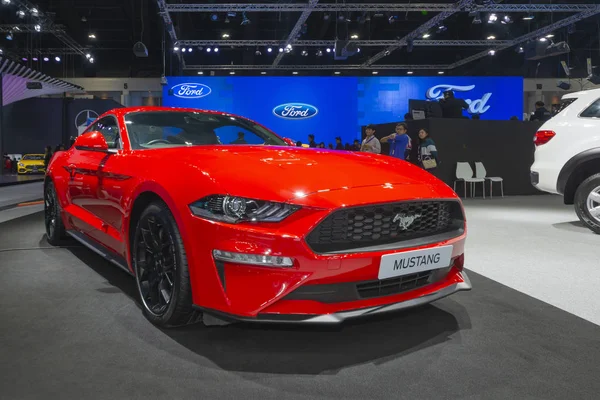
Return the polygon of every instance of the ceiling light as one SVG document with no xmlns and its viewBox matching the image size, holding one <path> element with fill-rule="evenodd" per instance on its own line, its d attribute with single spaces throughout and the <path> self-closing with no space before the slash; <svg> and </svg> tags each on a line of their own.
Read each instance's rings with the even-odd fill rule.
<svg viewBox="0 0 600 400">
<path fill-rule="evenodd" d="M 0 55 L 3 54 L 3 49 L 0 49 Z"/>
<path fill-rule="evenodd" d="M 448 28 L 444 25 L 439 25 L 437 29 L 437 33 L 445 32 L 447 29 Z"/>
<path fill-rule="evenodd" d="M 25 18 L 25 12 L 22 10 L 18 10 L 16 14 L 18 17 L 22 19 Z"/>
<path fill-rule="evenodd" d="M 94 59 L 92 56 L 89 60 L 90 63 L 94 63 Z"/>
<path fill-rule="evenodd" d="M 48 57 L 44 57 L 43 60 L 44 62 L 48 62 L 49 60 L 49 58 Z"/>
<path fill-rule="evenodd" d="M 193 50 L 194 49 L 190 47 L 189 49 L 188 47 L 188 51 L 190 54 Z"/>
<path fill-rule="evenodd" d="M 266 72 L 265 71 L 261 71 L 261 75 L 266 75 Z"/>
<path fill-rule="evenodd" d="M 357 48 L 357 52 L 361 52 L 361 49 L 359 48 Z"/>
<path fill-rule="evenodd" d="M 181 47 L 181 51 L 185 53 L 187 50 L 184 46 L 182 49 Z"/>
<path fill-rule="evenodd" d="M 518 47 L 516 51 L 517 51 L 518 54 L 520 54 L 524 53 L 524 49 L 521 45 L 521 47 Z"/>
<path fill-rule="evenodd" d="M 12 32 L 8 32 L 6 36 L 6 40 L 13 40 L 13 36 Z"/>
<path fill-rule="evenodd" d="M 426 33 L 421 36 L 425 39 L 430 37 L 431 35 L 428 33 Z"/>
<path fill-rule="evenodd" d="M 544 42 L 545 42 L 548 40 L 544 37 L 543 37 L 539 39 L 539 41 Z"/>
<path fill-rule="evenodd" d="M 352 34 L 354 35 L 351 35 L 351 39 L 357 39 L 360 37 L 356 34 Z"/>
<path fill-rule="evenodd" d="M 494 56 L 496 53 L 496 51 L 494 50 L 490 50 L 489 53 L 489 55 Z"/>
<path fill-rule="evenodd" d="M 94 33 L 90 33 L 88 36 L 89 39 L 96 39 L 96 35 Z"/>
<path fill-rule="evenodd" d="M 172 49 L 177 52 L 178 50 L 179 52 L 179 47 L 176 46 Z"/>
<path fill-rule="evenodd" d="M 225 33 L 222 35 L 222 38 L 228 38 L 231 36 L 229 34 Z"/>
<path fill-rule="evenodd" d="M 202 75 L 205 73 L 202 71 L 198 71 L 197 73 L 198 75 Z"/>
<path fill-rule="evenodd" d="M 316 52 L 316 56 L 320 57 L 323 56 L 323 51 L 321 50 L 319 50 Z"/>
<path fill-rule="evenodd" d="M 527 21 L 535 19 L 533 18 L 535 17 L 531 14 L 526 15 L 524 18 L 523 16 L 523 20 L 527 20 Z"/>
<path fill-rule="evenodd" d="M 376 75 L 380 72 L 376 71 L 372 71 L 373 76 L 374 75 Z"/>
<path fill-rule="evenodd" d="M 38 58 L 37 57 L 33 57 L 32 60 L 37 62 L 38 60 Z"/>
<path fill-rule="evenodd" d="M 210 18 L 212 22 L 213 21 L 214 22 L 218 20 L 218 15 L 216 14 L 211 14 Z"/>
<path fill-rule="evenodd" d="M 329 13 L 325 13 L 323 16 L 324 21 L 325 20 L 329 20 L 330 16 L 330 15 Z"/>
<path fill-rule="evenodd" d="M 413 71 L 407 71 L 407 75 L 413 75 Z"/>
<path fill-rule="evenodd" d="M 231 75 L 235 75 L 235 71 L 230 71 L 229 74 Z"/>
<path fill-rule="evenodd" d="M 55 59 L 56 62 L 60 62 L 61 60 L 62 59 L 58 56 L 56 56 Z"/>
<path fill-rule="evenodd" d="M 271 53 L 272 52 L 272 48 L 270 47 L 268 47 L 267 50 L 267 52 Z"/>
<path fill-rule="evenodd" d="M 280 47 L 279 50 L 280 53 L 284 51 L 284 49 Z"/>
<path fill-rule="evenodd" d="M 20 31 L 20 27 L 16 26 L 14 28 L 15 31 Z"/>
<path fill-rule="evenodd" d="M 550 34 L 546 35 L 546 38 L 553 38 L 554 36 L 554 34 Z"/>
<path fill-rule="evenodd" d="M 509 15 L 505 15 L 502 20 L 501 23 L 504 24 L 511 24 L 513 22 L 511 17 Z"/>
<path fill-rule="evenodd" d="M 5 5 L 9 5 L 11 2 L 11 0 L 2 0 L 2 3 Z"/>
<path fill-rule="evenodd" d="M 24 58 L 23 56 L 22 61 L 27 62 L 28 60 L 25 56 Z"/>
<path fill-rule="evenodd" d="M 493 13 L 489 15 L 488 19 L 488 23 L 493 23 L 497 21 L 498 19 L 497 15 Z"/>
<path fill-rule="evenodd" d="M 219 48 L 217 47 L 215 47 L 213 51 L 216 53 L 219 52 Z"/>
<path fill-rule="evenodd" d="M 90 59 L 91 55 L 88 53 L 84 56 L 88 59 Z"/>
<path fill-rule="evenodd" d="M 329 53 L 331 52 L 331 48 L 326 48 L 326 52 Z"/>
<path fill-rule="evenodd" d="M 438 75 L 442 75 L 446 73 L 443 71 L 438 71 Z"/>
<path fill-rule="evenodd" d="M 261 56 L 262 54 L 260 50 L 258 48 L 255 52 L 256 57 L 257 56 Z"/>
<path fill-rule="evenodd" d="M 210 47 L 207 47 L 206 50 L 206 52 L 210 53 L 212 50 Z M 183 50 L 185 50 L 184 48 Z"/>
<path fill-rule="evenodd" d="M 299 73 L 297 71 L 293 71 L 292 73 L 293 75 L 297 75 Z"/>
<path fill-rule="evenodd" d="M 335 75 L 339 75 L 341 73 L 339 71 L 335 71 L 334 73 Z"/>
<path fill-rule="evenodd" d="M 37 8 L 32 8 L 30 11 L 32 15 L 37 17 L 39 13 Z"/>
<path fill-rule="evenodd" d="M 497 38 L 495 36 L 491 35 L 492 36 L 488 36 L 487 39 L 488 40 L 494 40 Z"/>
<path fill-rule="evenodd" d="M 41 32 L 41 25 L 37 24 L 33 26 L 35 27 L 34 28 L 36 32 Z"/>
</svg>

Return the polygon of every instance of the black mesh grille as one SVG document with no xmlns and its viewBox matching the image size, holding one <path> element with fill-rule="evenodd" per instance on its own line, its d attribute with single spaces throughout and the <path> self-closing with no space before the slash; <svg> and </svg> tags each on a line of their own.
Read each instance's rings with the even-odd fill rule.
<svg viewBox="0 0 600 400">
<path fill-rule="evenodd" d="M 360 298 L 369 298 L 378 297 L 396 294 L 419 288 L 428 284 L 432 271 L 426 271 L 418 273 L 412 274 L 399 277 L 357 284 L 357 290 Z"/>
<path fill-rule="evenodd" d="M 307 237 L 307 243 L 315 251 L 319 253 L 335 252 L 399 242 L 454 231 L 460 232 L 463 228 L 463 218 L 460 204 L 455 201 L 427 201 L 425 202 L 413 202 L 393 203 L 351 208 L 339 210 L 333 213 L 320 223 Z"/>
</svg>

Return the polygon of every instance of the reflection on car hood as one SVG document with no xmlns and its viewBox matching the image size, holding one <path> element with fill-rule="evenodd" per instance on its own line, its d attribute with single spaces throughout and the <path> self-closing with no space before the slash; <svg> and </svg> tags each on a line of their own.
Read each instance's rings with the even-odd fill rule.
<svg viewBox="0 0 600 400">
<path fill-rule="evenodd" d="M 297 198 L 302 198 L 318 192 L 372 186 L 392 185 L 439 184 L 438 180 L 414 165 L 386 156 L 375 156 L 364 153 L 289 147 L 251 146 L 199 146 L 186 148 L 178 148 L 172 158 L 208 175 L 230 194 L 279 201 L 285 201 Z M 170 153 L 176 149 L 163 150 Z"/>
</svg>

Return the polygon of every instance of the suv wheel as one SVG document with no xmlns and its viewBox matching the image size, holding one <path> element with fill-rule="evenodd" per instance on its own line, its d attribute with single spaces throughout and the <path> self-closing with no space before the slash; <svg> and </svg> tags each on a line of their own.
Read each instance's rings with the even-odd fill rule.
<svg viewBox="0 0 600 400">
<path fill-rule="evenodd" d="M 585 180 L 578 188 L 575 195 L 575 210 L 580 220 L 590 229 L 595 233 L 600 234 L 600 174 L 595 174 Z"/>
</svg>

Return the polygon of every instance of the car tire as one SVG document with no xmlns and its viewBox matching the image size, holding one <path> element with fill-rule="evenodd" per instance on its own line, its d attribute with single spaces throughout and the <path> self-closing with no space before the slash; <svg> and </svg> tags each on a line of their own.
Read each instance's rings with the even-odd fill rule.
<svg viewBox="0 0 600 400">
<path fill-rule="evenodd" d="M 176 222 L 167 205 L 162 202 L 153 202 L 143 211 L 137 221 L 132 246 L 132 263 L 136 277 L 137 287 L 145 317 L 154 324 L 161 327 L 172 327 L 190 324 L 198 321 L 202 318 L 202 313 L 192 308 L 192 294 L 187 259 L 182 239 Z"/>
<path fill-rule="evenodd" d="M 600 193 L 600 174 L 595 174 L 588 178 L 579 185 L 575 194 L 574 204 L 577 215 L 582 222 L 591 230 L 597 234 L 600 234 L 600 217 L 595 217 L 590 213 L 589 198 L 593 192 Z M 595 203 L 599 206 L 598 202 Z"/>
<path fill-rule="evenodd" d="M 44 192 L 44 217 L 46 232 L 46 237 L 49 244 L 55 246 L 61 245 L 66 236 L 64 224 L 62 218 L 62 211 L 54 185 L 52 181 L 49 181 L 46 186 Z"/>
</svg>

